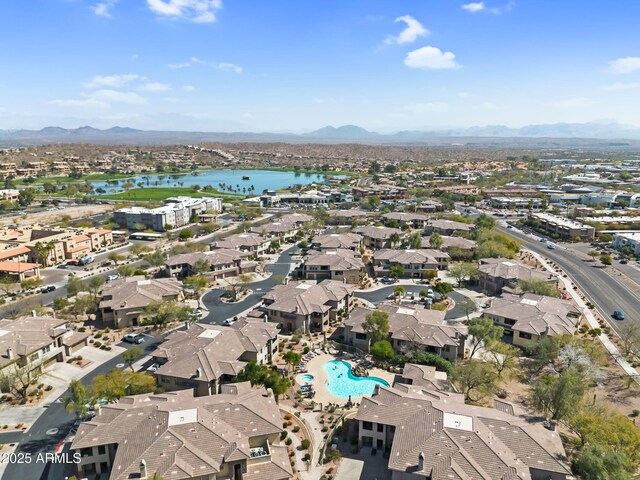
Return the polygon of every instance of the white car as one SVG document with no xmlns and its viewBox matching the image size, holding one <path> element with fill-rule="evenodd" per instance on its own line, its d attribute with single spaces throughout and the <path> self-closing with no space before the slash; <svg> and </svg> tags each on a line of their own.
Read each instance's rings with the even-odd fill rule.
<svg viewBox="0 0 640 480">
<path fill-rule="evenodd" d="M 432 289 L 428 289 L 427 292 L 427 297 L 429 298 L 433 298 L 434 296 L 434 291 Z"/>
<path fill-rule="evenodd" d="M 231 318 L 224 320 L 223 325 L 228 326 L 230 326 L 234 324 L 236 320 L 232 318 Z"/>
<path fill-rule="evenodd" d="M 106 281 L 111 281 L 115 280 L 119 278 L 119 275 L 117 274 L 111 274 L 106 277 Z"/>
<path fill-rule="evenodd" d="M 153 363 L 149 368 L 148 366 L 147 371 L 154 372 L 159 368 L 159 364 L 157 363 Z"/>
<path fill-rule="evenodd" d="M 141 335 L 133 333 L 132 333 L 125 335 L 123 338 L 124 341 L 130 343 L 140 344 L 144 342 L 144 337 Z"/>
</svg>

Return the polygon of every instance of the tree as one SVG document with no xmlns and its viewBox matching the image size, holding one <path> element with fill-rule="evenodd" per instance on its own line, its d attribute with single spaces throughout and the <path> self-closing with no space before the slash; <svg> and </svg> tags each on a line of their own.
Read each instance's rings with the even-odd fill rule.
<svg viewBox="0 0 640 480">
<path fill-rule="evenodd" d="M 454 290 L 451 284 L 447 282 L 438 282 L 434 287 L 434 291 L 438 293 L 444 298 L 446 299 L 449 293 L 450 293 Z"/>
<path fill-rule="evenodd" d="M 488 364 L 477 361 L 470 360 L 459 365 L 455 370 L 453 376 L 460 389 L 460 392 L 463 393 L 466 401 L 477 402 L 486 396 L 492 394 L 495 389 L 496 383 L 496 375 Z"/>
<path fill-rule="evenodd" d="M 601 254 L 600 256 L 600 260 L 603 265 L 611 265 L 612 263 L 612 256 L 609 254 Z"/>
<path fill-rule="evenodd" d="M 87 288 L 86 284 L 76 277 L 69 277 L 66 285 L 67 293 L 68 298 L 76 295 L 81 292 L 86 291 Z"/>
<path fill-rule="evenodd" d="M 154 267 L 158 267 L 164 265 L 166 261 L 166 253 L 161 250 L 162 249 L 157 248 L 154 252 L 149 254 L 142 257 L 144 261 L 145 261 Z"/>
<path fill-rule="evenodd" d="M 113 251 L 111 252 L 110 252 L 107 258 L 111 261 L 116 265 L 125 258 L 120 254 L 117 252 Z"/>
<path fill-rule="evenodd" d="M 582 480 L 632 480 L 635 478 L 634 474 L 635 466 L 624 453 L 616 452 L 600 444 L 588 445 L 578 451 L 572 460 L 571 464 L 572 472 L 578 475 Z"/>
<path fill-rule="evenodd" d="M 145 352 L 141 348 L 135 345 L 129 349 L 122 353 L 122 357 L 124 362 L 128 364 L 132 371 L 134 371 L 133 366 L 134 362 Z"/>
<path fill-rule="evenodd" d="M 93 297 L 97 297 L 98 293 L 105 282 L 104 278 L 100 276 L 96 276 L 91 279 L 87 285 L 87 288 L 90 293 Z"/>
<path fill-rule="evenodd" d="M 24 280 L 20 283 L 22 289 L 26 291 L 36 288 L 42 284 L 42 280 L 40 278 L 36 277 L 31 277 Z"/>
<path fill-rule="evenodd" d="M 71 311 L 74 315 L 76 319 L 81 315 L 85 315 L 90 312 L 94 311 L 97 307 L 97 303 L 96 299 L 90 296 L 84 296 L 80 297 L 77 297 L 71 308 Z"/>
<path fill-rule="evenodd" d="M 200 274 L 211 271 L 211 266 L 209 262 L 206 260 L 202 259 L 195 261 L 191 268 L 194 273 L 198 274 Z"/>
<path fill-rule="evenodd" d="M 397 232 L 395 232 L 391 234 L 389 238 L 390 244 L 392 248 L 400 243 L 401 239 L 401 237 L 399 233 Z"/>
<path fill-rule="evenodd" d="M 392 359 L 395 355 L 393 348 L 389 341 L 385 340 L 379 340 L 373 344 L 370 349 L 370 353 L 378 360 L 383 361 L 387 361 Z"/>
<path fill-rule="evenodd" d="M 117 369 L 105 374 L 97 375 L 92 381 L 90 389 L 93 398 L 103 398 L 112 403 L 117 401 L 122 396 L 156 392 L 157 390 L 156 380 L 153 376 L 147 373 L 137 372 L 130 372 Z"/>
<path fill-rule="evenodd" d="M 470 321 L 470 314 L 477 311 L 477 306 L 475 302 L 471 299 L 465 297 L 463 300 L 457 303 L 457 307 L 465 314 L 468 322 Z"/>
<path fill-rule="evenodd" d="M 475 222 L 477 228 L 480 229 L 492 230 L 495 227 L 496 223 L 493 217 L 490 216 L 485 213 L 481 213 L 477 218 Z"/>
<path fill-rule="evenodd" d="M 502 342 L 496 341 L 491 344 L 487 351 L 488 358 L 495 370 L 498 377 L 501 378 L 503 373 L 515 369 L 518 364 L 518 358 L 520 351 L 518 348 Z"/>
<path fill-rule="evenodd" d="M 283 359 L 286 363 L 288 365 L 292 367 L 296 365 L 301 364 L 300 363 L 302 359 L 302 355 L 299 353 L 295 352 L 292 350 L 290 350 L 283 355 Z"/>
<path fill-rule="evenodd" d="M 430 235 L 429 240 L 429 246 L 434 249 L 439 249 L 443 246 L 444 242 L 443 238 L 442 237 L 439 233 L 435 232 Z"/>
<path fill-rule="evenodd" d="M 406 294 L 406 289 L 404 286 L 400 285 L 394 287 L 393 292 L 398 301 Z"/>
<path fill-rule="evenodd" d="M 31 361 L 29 359 L 22 367 L 15 363 L 4 369 L 0 373 L 0 391 L 7 392 L 22 399 L 26 398 L 28 389 L 31 384 L 37 382 L 38 378 L 42 375 L 42 369 L 34 367 Z"/>
<path fill-rule="evenodd" d="M 494 342 L 498 341 L 502 338 L 504 331 L 502 327 L 494 325 L 493 320 L 486 318 L 478 318 L 470 320 L 468 332 L 471 337 L 471 343 L 472 349 L 469 357 L 472 358 L 478 349 L 483 345 L 487 348 Z"/>
<path fill-rule="evenodd" d="M 55 244 L 52 242 L 43 243 L 41 242 L 36 242 L 33 248 L 35 251 L 38 258 L 45 267 L 49 263 L 49 259 L 51 251 L 55 249 Z"/>
<path fill-rule="evenodd" d="M 478 278 L 479 274 L 479 270 L 478 266 L 474 263 L 470 262 L 460 262 L 449 266 L 449 273 L 455 278 L 458 283 L 458 287 L 460 287 L 464 281 L 468 279 L 470 280 Z"/>
<path fill-rule="evenodd" d="M 636 322 L 624 322 L 619 329 L 619 335 L 622 342 L 622 351 L 625 356 L 635 353 L 636 356 L 640 355 L 640 324 Z"/>
<path fill-rule="evenodd" d="M 35 199 L 37 192 L 34 188 L 27 188 L 19 190 L 18 199 L 18 204 L 22 207 L 26 207 L 32 204 Z"/>
<path fill-rule="evenodd" d="M 125 277 L 129 277 L 134 275 L 135 273 L 135 268 L 129 265 L 119 265 L 116 270 L 119 276 Z"/>
<path fill-rule="evenodd" d="M 589 250 L 588 254 L 592 259 L 592 261 L 594 261 L 596 260 L 594 259 L 600 255 L 599 251 L 595 250 L 596 249 L 593 249 Z"/>
<path fill-rule="evenodd" d="M 530 395 L 530 401 L 533 408 L 544 415 L 548 419 L 559 421 L 569 418 L 573 414 L 578 411 L 586 391 L 586 384 L 585 377 L 575 368 L 569 368 L 564 370 L 558 375 L 545 375 L 539 378 L 533 383 Z"/>
<path fill-rule="evenodd" d="M 404 274 L 405 270 L 401 265 L 392 265 L 389 269 L 389 274 L 393 279 L 397 281 L 398 278 Z"/>
<path fill-rule="evenodd" d="M 409 236 L 407 240 L 407 244 L 410 249 L 418 249 L 422 248 L 422 238 L 420 232 L 414 232 L 409 235 Z"/>
<path fill-rule="evenodd" d="M 538 279 L 530 279 L 526 280 L 518 280 L 518 287 L 522 292 L 527 293 L 533 293 L 533 294 L 559 298 L 560 296 L 558 289 L 544 280 Z"/>
<path fill-rule="evenodd" d="M 178 236 L 180 240 L 185 240 L 189 239 L 193 237 L 193 232 L 191 229 L 185 228 L 186 229 L 182 229 L 179 233 Z"/>
<path fill-rule="evenodd" d="M 151 303 L 143 309 L 143 324 L 148 325 L 153 325 L 159 328 L 166 326 L 170 322 L 174 321 L 179 322 L 185 322 L 190 320 L 191 308 L 179 304 L 173 301 L 163 300 L 165 301 Z"/>
<path fill-rule="evenodd" d="M 363 330 L 369 334 L 371 343 L 375 343 L 381 340 L 385 340 L 388 338 L 390 330 L 389 320 L 389 314 L 386 312 L 381 310 L 377 310 L 366 315 L 365 319 L 362 325 Z"/>
<path fill-rule="evenodd" d="M 195 295 L 198 296 L 201 291 L 206 288 L 209 282 L 207 278 L 203 275 L 194 275 L 184 278 L 183 283 L 193 289 Z"/>
<path fill-rule="evenodd" d="M 74 413 L 78 419 L 83 419 L 87 413 L 87 405 L 89 402 L 89 392 L 86 386 L 80 381 L 76 379 L 70 381 L 68 392 L 69 391 L 68 396 L 64 398 L 65 407 L 68 413 Z"/>
<path fill-rule="evenodd" d="M 133 244 L 129 249 L 130 253 L 135 256 L 138 256 L 144 253 L 151 251 L 151 248 L 147 246 L 139 244 Z"/>
<path fill-rule="evenodd" d="M 279 241 L 277 240 L 272 240 L 269 245 L 269 249 L 271 253 L 277 253 L 280 249 L 281 245 Z"/>
</svg>

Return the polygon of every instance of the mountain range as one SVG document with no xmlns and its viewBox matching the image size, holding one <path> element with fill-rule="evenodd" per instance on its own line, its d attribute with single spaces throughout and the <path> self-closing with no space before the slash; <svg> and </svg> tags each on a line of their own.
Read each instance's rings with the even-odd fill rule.
<svg viewBox="0 0 640 480">
<path fill-rule="evenodd" d="M 117 126 L 104 130 L 87 126 L 71 129 L 52 126 L 37 130 L 0 130 L 0 146 L 5 147 L 65 143 L 144 145 L 192 144 L 210 142 L 277 142 L 300 143 L 348 143 L 406 145 L 463 146 L 482 148 L 502 148 L 510 146 L 518 148 L 587 147 L 621 147 L 640 146 L 640 128 L 622 125 L 614 122 L 591 122 L 587 123 L 565 123 L 532 125 L 516 128 L 498 125 L 463 128 L 433 128 L 422 130 L 406 130 L 385 134 L 370 131 L 355 125 L 346 125 L 338 127 L 328 126 L 310 132 L 299 134 L 290 133 L 150 131 Z"/>
</svg>

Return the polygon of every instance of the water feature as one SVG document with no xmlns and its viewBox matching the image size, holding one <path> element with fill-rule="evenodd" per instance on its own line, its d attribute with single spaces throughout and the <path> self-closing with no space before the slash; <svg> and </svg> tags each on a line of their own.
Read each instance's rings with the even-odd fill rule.
<svg viewBox="0 0 640 480">
<path fill-rule="evenodd" d="M 323 368 L 329 378 L 327 387 L 330 393 L 336 396 L 344 398 L 360 396 L 361 395 L 372 395 L 376 385 L 389 386 L 389 383 L 382 379 L 377 377 L 358 377 L 353 375 L 351 371 L 351 364 L 342 360 L 333 360 L 324 364 Z"/>
<path fill-rule="evenodd" d="M 122 184 L 129 182 L 133 184 L 133 188 L 139 188 L 139 184 L 146 188 L 185 188 L 197 185 L 201 187 L 208 185 L 224 193 L 234 193 L 250 195 L 259 195 L 266 189 L 281 189 L 295 185 L 308 185 L 313 183 L 324 184 L 326 180 L 326 176 L 322 174 L 314 174 L 266 170 L 244 170 L 217 169 L 185 174 L 139 174 L 126 179 L 107 181 L 90 181 L 95 189 L 104 189 L 108 194 L 123 191 Z M 342 178 L 337 175 L 331 175 L 335 177 Z"/>
<path fill-rule="evenodd" d="M 302 374 L 298 379 L 299 383 L 304 384 L 312 382 L 314 378 L 314 376 L 310 374 Z"/>
</svg>

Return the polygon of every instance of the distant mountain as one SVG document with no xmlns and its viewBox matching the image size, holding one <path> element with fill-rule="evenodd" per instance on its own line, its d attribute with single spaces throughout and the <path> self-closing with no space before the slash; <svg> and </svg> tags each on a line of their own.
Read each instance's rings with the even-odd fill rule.
<svg viewBox="0 0 640 480">
<path fill-rule="evenodd" d="M 640 146 L 640 128 L 622 125 L 612 122 L 593 122 L 589 123 L 566 123 L 531 125 L 515 128 L 499 125 L 479 126 L 467 128 L 434 128 L 422 130 L 406 130 L 388 134 L 373 132 L 355 125 L 329 126 L 303 134 L 282 133 L 149 131 L 117 126 L 104 130 L 88 126 L 71 129 L 52 126 L 37 130 L 0 130 L 0 147 L 26 146 L 59 143 L 77 143 L 111 145 L 155 145 L 196 144 L 210 142 L 239 143 L 243 142 L 332 143 L 348 143 L 404 145 L 463 146 L 477 148 L 558 148 L 581 147 L 617 147 Z"/>
</svg>

